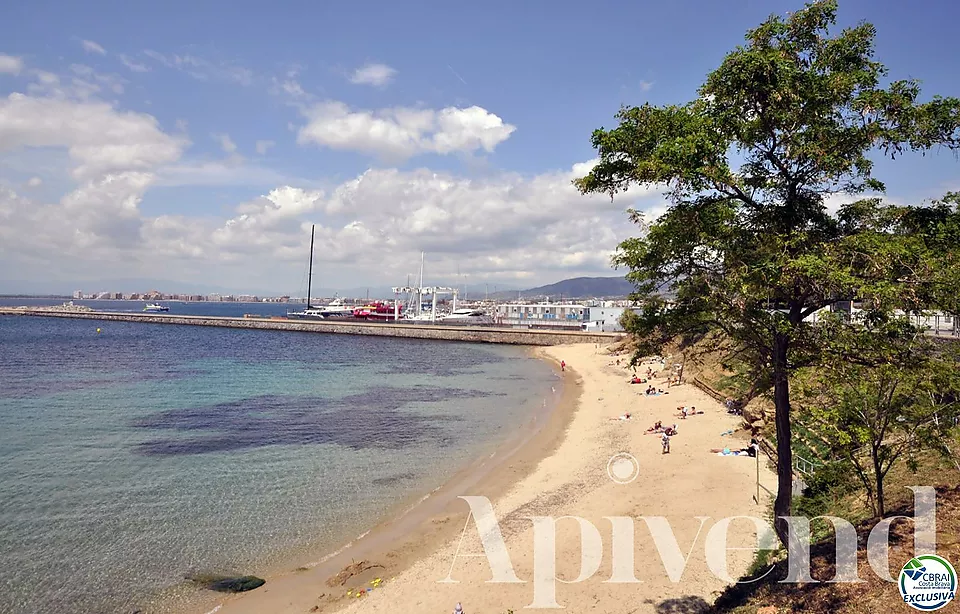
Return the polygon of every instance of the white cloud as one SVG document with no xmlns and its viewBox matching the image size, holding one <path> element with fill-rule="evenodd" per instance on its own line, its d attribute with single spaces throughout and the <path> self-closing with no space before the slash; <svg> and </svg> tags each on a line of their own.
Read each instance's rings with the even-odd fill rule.
<svg viewBox="0 0 960 614">
<path fill-rule="evenodd" d="M 641 92 L 646 92 L 651 90 L 654 84 L 653 82 L 641 80 L 638 85 Z"/>
<path fill-rule="evenodd" d="M 470 281 L 522 279 L 532 284 L 578 274 L 607 273 L 610 253 L 619 241 L 635 232 L 622 211 L 650 193 L 636 190 L 612 203 L 606 196 L 582 197 L 570 181 L 589 171 L 595 161 L 533 176 L 493 172 L 480 179 L 429 170 L 371 169 L 339 183 L 298 180 L 244 161 L 229 134 L 213 134 L 225 155 L 223 160 L 184 160 L 186 124 L 179 122 L 174 133 L 165 132 L 154 117 L 93 99 L 97 92 L 82 94 L 74 78 L 109 92 L 94 69 L 78 64 L 66 75 L 30 72 L 39 95 L 13 94 L 0 100 L 0 154 L 19 160 L 17 183 L 0 176 L 0 263 L 25 275 L 64 279 L 89 277 L 92 270 L 103 276 L 164 276 L 295 292 L 309 242 L 309 224 L 317 224 L 317 263 L 328 271 L 324 284 L 399 283 L 416 268 L 420 250 L 427 250 L 431 280 L 450 283 L 458 268 Z M 306 110 L 311 122 L 302 128 L 301 138 L 328 146 L 404 156 L 426 153 L 490 151 L 515 129 L 483 108 L 353 110 L 334 102 Z M 148 215 L 140 205 L 148 192 L 162 206 L 164 185 L 255 186 L 258 197 L 243 200 L 224 215 L 222 201 L 192 203 L 198 212 L 184 215 Z M 262 156 L 274 143 L 261 139 L 255 146 Z M 57 198 L 49 192 L 67 182 Z"/>
<path fill-rule="evenodd" d="M 94 53 L 100 55 L 106 55 L 106 50 L 102 46 L 95 42 L 90 40 L 82 40 L 81 44 L 84 50 L 90 53 Z"/>
<path fill-rule="evenodd" d="M 224 153 L 233 154 L 237 152 L 237 146 L 228 134 L 223 133 L 221 134 L 214 134 L 213 136 L 219 143 Z"/>
<path fill-rule="evenodd" d="M 69 73 L 58 75 L 47 71 L 36 69 L 29 70 L 28 75 L 35 81 L 27 85 L 27 92 L 32 96 L 51 98 L 81 100 L 89 100 L 103 93 L 116 94 L 123 94 L 126 81 L 118 75 L 99 73 L 89 66 L 82 64 L 71 64 Z"/>
<path fill-rule="evenodd" d="M 141 73 L 150 71 L 150 68 L 145 64 L 136 61 L 128 56 L 124 54 L 120 54 L 119 57 L 122 63 L 131 71 Z"/>
<path fill-rule="evenodd" d="M 387 65 L 379 63 L 369 63 L 357 69 L 350 77 L 350 82 L 354 84 L 371 85 L 377 87 L 383 87 L 389 84 L 397 74 L 397 70 Z"/>
<path fill-rule="evenodd" d="M 228 61 L 218 60 L 211 60 L 192 54 L 165 54 L 148 49 L 143 51 L 144 55 L 167 67 L 179 70 L 200 81 L 211 81 L 215 80 L 231 82 L 245 86 L 249 86 L 253 83 L 255 76 L 251 70 Z"/>
<path fill-rule="evenodd" d="M 20 57 L 0 54 L 0 74 L 9 74 L 18 75 L 23 68 L 23 62 Z"/>
<path fill-rule="evenodd" d="M 266 251 L 269 259 L 298 261 L 303 258 L 309 220 L 317 223 L 317 261 L 348 266 L 352 272 L 363 271 L 397 281 L 416 263 L 420 249 L 428 251 L 434 276 L 452 276 L 458 267 L 474 278 L 521 277 L 526 274 L 551 279 L 576 272 L 603 272 L 608 269 L 610 255 L 618 242 L 635 231 L 624 216 L 624 209 L 654 192 L 642 190 L 614 203 L 604 196 L 583 197 L 569 183 L 585 166 L 577 165 L 569 171 L 548 173 L 532 177 L 505 173 L 482 181 L 424 169 L 408 172 L 392 169 L 372 169 L 325 192 L 285 186 L 239 206 L 234 216 L 214 232 L 210 243 L 233 259 Z"/>
<path fill-rule="evenodd" d="M 76 102 L 65 100 L 27 96 L 15 93 L 0 101 L 0 152 L 32 147 L 65 147 L 76 164 L 73 170 L 74 177 L 85 178 L 120 170 L 145 170 L 178 159 L 185 143 L 161 131 L 154 117 L 144 114 L 117 110 L 107 103 L 97 102 Z"/>
<path fill-rule="evenodd" d="M 144 55 L 168 67 L 172 67 L 174 66 L 173 62 L 164 55 L 154 50 L 147 49 L 143 51 Z"/>
<path fill-rule="evenodd" d="M 651 191 L 633 193 L 612 203 L 606 196 L 581 197 L 569 182 L 590 165 L 586 163 L 567 170 L 531 176 L 503 173 L 480 180 L 429 170 L 372 169 L 328 189 L 313 189 L 293 184 L 282 185 L 236 206 L 227 219 L 205 215 L 145 216 L 139 209 L 140 198 L 150 187 L 164 182 L 163 171 L 117 171 L 86 180 L 55 204 L 38 203 L 12 192 L 0 194 L 0 254 L 5 249 L 19 261 L 34 258 L 48 268 L 50 256 L 24 244 L 58 245 L 58 258 L 69 257 L 71 266 L 97 266 L 127 276 L 142 273 L 159 255 L 170 270 L 203 275 L 206 279 L 248 286 L 258 283 L 278 291 L 295 292 L 308 246 L 310 223 L 317 224 L 316 262 L 325 272 L 324 285 L 354 286 L 360 283 L 399 283 L 416 270 L 420 250 L 427 250 L 431 282 L 452 283 L 458 271 L 473 283 L 517 278 L 533 284 L 581 274 L 609 274 L 609 256 L 619 241 L 636 232 L 623 213 L 627 206 L 652 207 L 660 202 L 649 198 Z"/>
<path fill-rule="evenodd" d="M 478 106 L 466 108 L 448 107 L 440 110 L 404 108 L 400 107 L 374 111 L 362 110 L 352 111 L 345 103 L 328 101 L 303 110 L 309 122 L 298 131 L 298 144 L 312 143 L 333 149 L 358 151 L 390 158 L 404 158 L 423 153 L 448 154 L 458 152 L 493 151 L 496 146 L 507 139 L 515 130 L 514 126 L 506 123 L 498 116 Z"/>
<path fill-rule="evenodd" d="M 125 254 L 135 260 L 139 253 L 143 221 L 139 206 L 144 194 L 156 181 L 158 167 L 177 161 L 187 143 L 183 138 L 173 137 L 163 132 L 153 117 L 144 114 L 118 110 L 108 103 L 51 96 L 39 97 L 16 93 L 0 100 L 0 153 L 23 154 L 61 149 L 67 152 L 74 184 L 57 202 L 36 201 L 8 190 L 0 194 L 0 211 L 7 222 L 0 225 L 0 249 L 5 261 L 10 253 L 25 263 L 44 261 L 43 250 L 58 252 L 57 265 L 65 268 L 87 266 L 102 259 L 112 260 Z M 62 85 L 60 78 L 50 73 L 36 74 L 37 81 L 54 90 Z M 80 64 L 73 68 L 74 74 L 97 77 Z M 44 183 L 38 176 L 27 181 L 26 188 L 36 188 Z"/>
</svg>

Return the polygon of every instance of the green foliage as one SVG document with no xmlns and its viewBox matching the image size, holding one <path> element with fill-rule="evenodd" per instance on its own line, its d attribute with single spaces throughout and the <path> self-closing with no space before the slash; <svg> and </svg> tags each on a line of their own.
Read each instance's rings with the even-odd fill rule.
<svg viewBox="0 0 960 614">
<path fill-rule="evenodd" d="M 911 312 L 938 307 L 957 311 L 956 283 L 960 280 L 958 196 L 950 194 L 930 207 L 892 206 L 872 197 L 846 204 L 833 216 L 825 200 L 838 192 L 854 195 L 883 190 L 883 183 L 873 175 L 872 153 L 879 151 L 896 158 L 901 152 L 960 147 L 960 99 L 935 97 L 923 103 L 916 80 L 893 81 L 883 88 L 887 70 L 873 58 L 875 29 L 865 23 L 830 36 L 838 7 L 836 1 L 813 2 L 788 17 L 773 16 L 746 35 L 746 43 L 728 54 L 699 90 L 697 99 L 682 105 L 623 107 L 616 128 L 595 130 L 591 138 L 600 160 L 590 173 L 574 183 L 583 192 L 615 195 L 635 185 L 663 187 L 670 201 L 669 210 L 649 225 L 639 212 L 630 215 L 641 227 L 641 235 L 621 242 L 613 265 L 627 268 L 645 309 L 624 327 L 642 340 L 638 351 L 650 354 L 677 337 L 686 344 L 705 339 L 743 365 L 756 393 L 772 388 L 778 433 L 779 489 L 774 511 L 778 517 L 789 514 L 791 478 L 789 377 L 799 368 L 822 361 L 827 329 L 804 319 L 842 299 L 865 299 L 867 322 L 885 322 L 896 309 Z M 657 295 L 666 286 L 677 295 L 669 304 Z M 777 522 L 778 535 L 785 540 L 786 526 Z"/>
<path fill-rule="evenodd" d="M 802 497 L 795 500 L 794 508 L 795 514 L 811 518 L 822 515 L 826 515 L 836 508 L 837 501 L 854 491 L 859 485 L 853 466 L 847 461 L 825 463 L 811 476 L 805 479 L 807 487 L 803 490 Z"/>
<path fill-rule="evenodd" d="M 865 488 L 877 517 L 885 514 L 884 478 L 900 459 L 912 464 L 917 454 L 937 446 L 943 424 L 952 424 L 957 415 L 957 397 L 960 392 L 960 373 L 957 362 L 950 356 L 938 351 L 932 340 L 920 334 L 903 318 L 891 318 L 855 328 L 829 323 L 823 324 L 831 336 L 826 348 L 827 354 L 835 356 L 806 375 L 801 392 L 806 411 L 833 429 L 829 434 L 834 453 L 848 460 Z"/>
</svg>

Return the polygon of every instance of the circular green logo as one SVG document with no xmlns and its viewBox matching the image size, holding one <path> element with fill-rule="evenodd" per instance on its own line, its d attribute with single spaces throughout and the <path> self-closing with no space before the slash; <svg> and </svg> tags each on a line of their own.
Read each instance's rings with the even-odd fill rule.
<svg viewBox="0 0 960 614">
<path fill-rule="evenodd" d="M 933 611 L 943 608 L 954 599 L 957 586 L 956 572 L 950 562 L 943 558 L 935 555 L 922 555 L 909 560 L 901 570 L 898 584 L 901 595 L 905 603 L 915 609 L 922 611 Z"/>
</svg>

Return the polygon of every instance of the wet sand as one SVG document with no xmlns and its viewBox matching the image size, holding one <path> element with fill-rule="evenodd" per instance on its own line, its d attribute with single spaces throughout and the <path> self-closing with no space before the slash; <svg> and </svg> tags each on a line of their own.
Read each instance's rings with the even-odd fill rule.
<svg viewBox="0 0 960 614">
<path fill-rule="evenodd" d="M 518 611 L 534 602 L 534 543 L 531 516 L 580 516 L 594 525 L 600 533 L 604 551 L 596 573 L 580 582 L 556 584 L 556 603 L 569 611 L 617 614 L 666 611 L 698 612 L 727 584 L 708 569 L 704 552 L 705 536 L 718 519 L 740 515 L 765 516 L 767 499 L 755 504 L 757 462 L 751 457 L 724 457 L 709 453 L 709 448 L 738 448 L 746 444 L 722 433 L 738 427 L 738 419 L 691 384 L 671 387 L 667 396 L 644 397 L 644 385 L 628 385 L 628 372 L 591 344 L 540 348 L 545 359 L 567 362 L 559 404 L 539 430 L 515 450 L 503 449 L 496 456 L 466 470 L 424 502 L 408 524 L 402 519 L 374 529 L 365 539 L 319 566 L 269 579 L 264 588 L 228 599 L 218 611 L 224 614 L 331 612 L 450 612 L 459 601 L 467 614 L 500 614 L 510 609 Z M 459 495 L 483 496 L 492 501 L 512 567 L 520 583 L 490 583 L 491 572 L 467 504 Z M 635 518 L 633 545 L 635 583 L 610 583 L 614 558 L 611 548 L 611 523 L 603 517 Z M 581 544 L 579 524 L 569 518 L 556 524 L 556 575 L 571 582 L 580 574 Z M 662 516 L 672 526 L 681 556 L 690 556 L 681 577 L 669 578 L 650 531 L 640 517 Z M 730 525 L 728 547 L 754 548 L 754 529 L 750 522 L 738 521 Z M 680 425 L 669 454 L 663 454 L 659 437 L 644 432 L 656 421 Z M 752 551 L 729 551 L 727 561 L 729 575 L 736 578 L 753 561 Z M 678 405 L 694 406 L 706 412 L 683 420 L 675 414 Z M 609 462 L 617 454 L 631 454 L 640 470 L 631 475 L 629 464 Z M 761 481 L 770 489 L 775 483 L 775 475 L 761 462 Z M 541 577 L 547 568 L 542 561 L 536 565 Z M 665 376 L 653 381 L 666 390 Z M 610 419 L 631 412 L 630 420 Z M 618 536 L 617 547 L 631 544 Z"/>
</svg>

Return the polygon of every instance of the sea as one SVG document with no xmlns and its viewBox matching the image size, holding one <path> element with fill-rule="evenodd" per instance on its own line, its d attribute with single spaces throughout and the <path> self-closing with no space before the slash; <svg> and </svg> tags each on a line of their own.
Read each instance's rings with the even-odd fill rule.
<svg viewBox="0 0 960 614">
<path fill-rule="evenodd" d="M 520 348 L 422 340 L 0 315 L 0 613 L 182 611 L 204 594 L 189 578 L 199 574 L 271 574 L 296 561 L 318 560 L 383 521 L 410 499 L 437 488 L 464 467 L 489 454 L 546 408 L 558 382 L 552 369 Z M 287 304 L 169 303 L 171 314 L 210 315 L 283 314 Z M 119 301 L 75 301 L 98 310 L 142 311 L 142 303 Z M 59 304 L 62 300 L 0 299 L 0 306 Z"/>
</svg>

